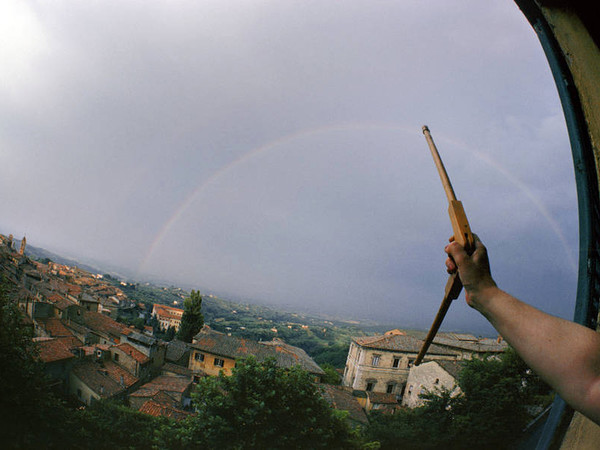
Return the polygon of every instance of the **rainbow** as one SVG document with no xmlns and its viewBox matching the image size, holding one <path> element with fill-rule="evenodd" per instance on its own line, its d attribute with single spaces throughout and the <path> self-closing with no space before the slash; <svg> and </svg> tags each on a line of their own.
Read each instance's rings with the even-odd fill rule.
<svg viewBox="0 0 600 450">
<path fill-rule="evenodd" d="M 236 159 L 220 168 L 194 188 L 178 206 L 173 214 L 163 225 L 152 241 L 137 270 L 138 277 L 144 271 L 157 249 L 173 227 L 180 219 L 189 207 L 202 195 L 205 190 L 235 168 L 241 166 L 260 155 L 267 153 L 301 138 L 309 137 L 333 131 L 379 130 L 392 131 L 402 131 L 410 133 L 420 130 L 421 126 L 407 126 L 394 123 L 368 122 L 351 122 L 345 123 L 330 124 L 325 126 L 301 130 L 283 136 L 246 152 Z M 442 138 L 442 139 L 470 153 L 494 169 L 528 198 L 546 220 L 562 244 L 572 269 L 576 272 L 577 268 L 574 257 L 560 226 L 539 198 L 521 181 L 514 176 L 499 163 L 487 155 L 455 140 Z"/>
</svg>

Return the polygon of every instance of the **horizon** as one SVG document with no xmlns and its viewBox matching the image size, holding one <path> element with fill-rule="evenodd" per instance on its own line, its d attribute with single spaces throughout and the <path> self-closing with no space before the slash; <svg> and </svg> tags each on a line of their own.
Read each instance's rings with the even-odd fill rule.
<svg viewBox="0 0 600 450">
<path fill-rule="evenodd" d="M 472 227 L 489 249 L 493 277 L 504 290 L 551 314 L 571 320 L 575 303 L 579 242 L 575 179 L 566 126 L 554 81 L 535 32 L 515 4 L 503 2 L 418 3 L 414 2 L 375 4 L 352 0 L 343 4 L 293 1 L 280 4 L 236 1 L 178 5 L 91 4 L 31 5 L 8 1 L 0 6 L 7 37 L 0 45 L 6 67 L 0 84 L 3 154 L 0 181 L 4 210 L 0 228 L 49 251 L 121 267 L 140 279 L 163 279 L 173 283 L 323 313 L 430 326 L 441 301 L 446 278 L 443 247 L 452 233 L 443 190 L 420 127 L 428 125 Z M 464 293 L 451 307 L 443 327 L 494 331 L 484 318 L 465 304 Z"/>
</svg>

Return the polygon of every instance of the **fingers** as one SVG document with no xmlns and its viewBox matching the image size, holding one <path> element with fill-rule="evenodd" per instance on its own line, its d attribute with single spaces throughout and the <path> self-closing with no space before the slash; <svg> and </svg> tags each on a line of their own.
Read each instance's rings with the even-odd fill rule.
<svg viewBox="0 0 600 450">
<path fill-rule="evenodd" d="M 454 273 L 457 271 L 457 267 L 453 260 L 451 258 L 447 258 L 445 262 L 447 272 L 450 274 Z"/>
<path fill-rule="evenodd" d="M 445 251 L 450 257 L 452 259 L 456 262 L 463 259 L 467 256 L 465 249 L 458 243 L 453 241 L 445 247 Z"/>
</svg>

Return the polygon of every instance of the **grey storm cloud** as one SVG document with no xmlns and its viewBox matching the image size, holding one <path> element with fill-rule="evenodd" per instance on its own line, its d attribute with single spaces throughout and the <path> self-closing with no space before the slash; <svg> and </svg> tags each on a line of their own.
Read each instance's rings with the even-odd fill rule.
<svg viewBox="0 0 600 450">
<path fill-rule="evenodd" d="M 513 2 L 250 1 L 186 2 L 4 2 L 0 7 L 0 61 L 0 188 L 3 210 L 0 226 L 3 233 L 26 234 L 30 243 L 71 256 L 112 263 L 141 279 L 155 279 L 294 308 L 354 318 L 370 318 L 403 326 L 427 326 L 437 309 L 445 280 L 443 245 L 450 233 L 444 194 L 420 128 L 428 123 L 473 227 L 490 249 L 493 273 L 504 289 L 553 314 L 571 318 L 575 298 L 578 236 L 575 184 L 566 129 L 554 83 L 535 33 Z M 490 332 L 483 319 L 457 301 L 446 322 L 448 327 Z"/>
</svg>

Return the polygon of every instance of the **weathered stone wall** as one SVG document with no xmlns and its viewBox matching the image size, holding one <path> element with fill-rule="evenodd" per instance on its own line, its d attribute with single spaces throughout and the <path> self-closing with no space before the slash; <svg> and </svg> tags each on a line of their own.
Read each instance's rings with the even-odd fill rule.
<svg viewBox="0 0 600 450">
<path fill-rule="evenodd" d="M 411 368 L 409 372 L 405 391 L 400 405 L 412 408 L 420 406 L 425 402 L 420 397 L 420 393 L 425 393 L 426 391 L 433 392 L 437 390 L 447 389 L 457 394 L 460 390 L 456 384 L 456 380 L 447 372 L 435 362 L 431 361 Z"/>
</svg>

